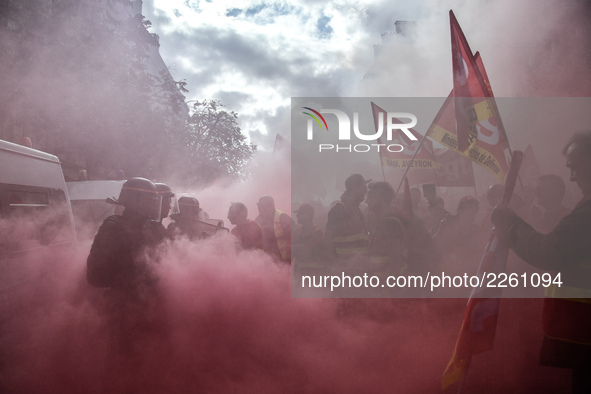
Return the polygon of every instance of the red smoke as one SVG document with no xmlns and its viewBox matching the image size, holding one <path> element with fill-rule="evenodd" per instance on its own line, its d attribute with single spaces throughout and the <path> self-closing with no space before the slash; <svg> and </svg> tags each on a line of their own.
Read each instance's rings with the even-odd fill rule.
<svg viewBox="0 0 591 394">
<path fill-rule="evenodd" d="M 164 247 L 158 264 L 160 295 L 150 312 L 155 312 L 145 325 L 137 325 L 124 336 L 124 344 L 120 343 L 118 321 L 109 310 L 103 290 L 89 287 L 85 281 L 85 261 L 90 245 L 86 244 L 66 253 L 31 255 L 22 261 L 33 272 L 44 272 L 21 286 L 17 297 L 11 300 L 16 308 L 9 321 L 4 321 L 1 343 L 3 361 L 1 387 L 7 392 L 149 392 L 278 393 L 438 392 L 440 376 L 450 356 L 461 321 L 466 300 L 347 299 L 294 299 L 290 297 L 289 270 L 259 252 L 236 252 L 232 237 L 217 237 L 193 243 L 185 239 Z M 502 351 L 476 357 L 469 382 L 480 392 L 487 388 L 492 392 L 512 387 L 514 377 L 504 374 L 516 360 Z M 518 377 L 525 387 L 537 387 L 537 379 L 549 389 L 555 376 L 542 375 L 532 359 L 528 376 Z M 525 341 L 514 337 L 513 325 L 522 326 L 526 333 L 531 331 L 524 320 L 509 316 L 511 330 L 498 340 L 502 345 L 509 337 L 522 345 Z M 530 349 L 537 350 L 535 342 Z"/>
</svg>

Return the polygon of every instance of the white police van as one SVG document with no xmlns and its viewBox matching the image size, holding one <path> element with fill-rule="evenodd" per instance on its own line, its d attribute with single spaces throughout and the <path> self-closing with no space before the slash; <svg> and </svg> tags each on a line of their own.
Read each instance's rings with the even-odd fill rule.
<svg viewBox="0 0 591 394">
<path fill-rule="evenodd" d="M 126 180 L 93 180 L 89 181 L 76 181 L 66 182 L 66 184 L 74 218 L 78 240 L 88 239 L 92 239 L 97 232 L 99 227 L 106 218 L 112 215 L 120 215 L 123 210 L 122 206 L 110 204 L 106 202 L 107 198 L 117 198 L 125 181 Z"/>
<path fill-rule="evenodd" d="M 0 140 L 0 250 L 2 254 L 25 250 L 31 247 L 50 245 L 60 243 L 76 242 L 76 236 L 73 217 L 64 177 L 59 159 L 54 155 L 16 144 Z"/>
<path fill-rule="evenodd" d="M 72 212 L 60 161 L 56 156 L 37 150 L 5 141 L 0 140 L 0 323 L 5 321 L 15 312 L 22 308 L 22 303 L 14 301 L 23 299 L 30 290 L 27 286 L 35 278 L 41 277 L 46 269 L 51 269 L 49 261 L 59 260 L 59 253 L 75 245 L 77 240 Z"/>
</svg>

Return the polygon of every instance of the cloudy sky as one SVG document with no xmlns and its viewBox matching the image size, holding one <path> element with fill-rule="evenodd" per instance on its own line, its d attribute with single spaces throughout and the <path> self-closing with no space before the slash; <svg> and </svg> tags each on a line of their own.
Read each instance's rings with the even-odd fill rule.
<svg viewBox="0 0 591 394">
<path fill-rule="evenodd" d="M 311 0 L 282 1 L 190 0 L 144 0 L 143 13 L 152 23 L 151 32 L 160 35 L 160 52 L 176 80 L 186 80 L 188 84 L 187 100 L 218 99 L 228 108 L 238 113 L 242 130 L 263 150 L 271 150 L 277 131 L 289 139 L 290 97 L 363 96 L 447 96 L 452 85 L 448 10 L 453 9 L 473 50 L 480 50 L 496 96 L 587 96 L 588 84 L 573 76 L 589 70 L 586 9 L 577 1 L 537 0 L 514 2 L 506 0 L 441 1 L 377 0 L 343 0 L 327 2 Z M 375 59 L 373 45 L 381 43 L 381 33 L 394 30 L 396 20 L 417 21 L 416 29 L 406 36 L 394 35 L 383 45 L 381 55 Z M 371 70 L 374 77 L 361 80 Z"/>
</svg>

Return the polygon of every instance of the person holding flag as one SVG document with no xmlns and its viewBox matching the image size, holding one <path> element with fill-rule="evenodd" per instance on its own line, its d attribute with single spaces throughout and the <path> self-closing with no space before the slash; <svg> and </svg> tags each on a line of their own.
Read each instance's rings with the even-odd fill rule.
<svg viewBox="0 0 591 394">
<path fill-rule="evenodd" d="M 546 289 L 546 297 L 544 301 L 543 320 L 544 339 L 539 362 L 543 365 L 573 369 L 573 393 L 591 393 L 591 244 L 589 237 L 591 233 L 591 130 L 574 134 L 563 150 L 567 160 L 567 166 L 571 172 L 570 180 L 576 182 L 584 197 L 570 214 L 563 218 L 549 234 L 541 234 L 535 230 L 508 207 L 500 205 L 494 209 L 491 219 L 499 235 L 515 253 L 528 263 L 538 268 L 557 272 L 552 285 Z"/>
</svg>

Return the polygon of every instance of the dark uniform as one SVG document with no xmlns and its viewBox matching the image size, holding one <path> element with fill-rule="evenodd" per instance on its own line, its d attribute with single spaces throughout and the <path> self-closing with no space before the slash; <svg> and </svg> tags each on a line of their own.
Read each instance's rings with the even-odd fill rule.
<svg viewBox="0 0 591 394">
<path fill-rule="evenodd" d="M 208 237 L 208 231 L 211 231 L 211 225 L 200 221 L 200 214 L 202 211 L 199 202 L 195 197 L 183 196 L 178 200 L 178 204 L 180 212 L 175 214 L 170 215 L 173 222 L 169 224 L 167 231 L 170 238 L 187 237 L 192 240 L 201 239 Z"/>
<path fill-rule="evenodd" d="M 153 234 L 147 229 L 150 220 L 159 220 L 161 200 L 153 183 L 143 178 L 132 178 L 124 184 L 118 200 L 110 199 L 111 202 L 124 205 L 125 209 L 121 216 L 110 216 L 103 222 L 96 235 L 87 260 L 87 282 L 94 287 L 110 288 L 105 292 L 106 310 L 106 322 L 116 344 L 116 349 L 126 355 L 130 355 L 136 352 L 135 344 L 140 343 L 139 338 L 146 335 L 153 335 L 155 331 L 162 327 L 161 312 L 159 311 L 157 278 L 154 268 L 154 259 L 150 258 L 150 251 L 154 244 Z"/>
<path fill-rule="evenodd" d="M 149 237 L 144 234 L 143 227 L 145 223 L 143 219 L 135 217 L 132 213 L 125 212 L 120 216 L 114 215 L 107 218 L 100 227 L 93 243 L 87 262 L 87 279 L 90 285 L 97 287 L 122 288 L 128 288 L 137 284 L 148 272 L 147 263 L 142 256 L 146 252 L 146 247 L 150 244 Z"/>
</svg>

